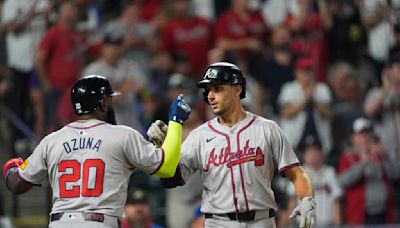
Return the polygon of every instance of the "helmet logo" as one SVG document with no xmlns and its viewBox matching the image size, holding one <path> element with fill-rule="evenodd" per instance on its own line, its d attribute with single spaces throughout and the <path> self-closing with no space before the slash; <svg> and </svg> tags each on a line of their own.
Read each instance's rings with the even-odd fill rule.
<svg viewBox="0 0 400 228">
<path fill-rule="evenodd" d="M 81 104 L 79 103 L 75 103 L 75 109 L 76 109 L 78 113 L 82 113 L 81 106 Z"/>
<path fill-rule="evenodd" d="M 217 77 L 218 71 L 214 69 L 210 68 L 211 69 L 208 69 L 205 75 L 204 79 L 216 79 Z"/>
</svg>

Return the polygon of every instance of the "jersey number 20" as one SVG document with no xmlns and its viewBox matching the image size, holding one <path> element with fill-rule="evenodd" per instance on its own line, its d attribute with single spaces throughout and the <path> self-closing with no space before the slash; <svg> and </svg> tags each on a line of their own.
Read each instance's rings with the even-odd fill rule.
<svg viewBox="0 0 400 228">
<path fill-rule="evenodd" d="M 67 169 L 71 169 L 73 173 L 65 173 L 60 176 L 59 182 L 60 194 L 60 198 L 73 198 L 82 196 L 85 197 L 97 197 L 101 195 L 103 191 L 104 171 L 105 167 L 105 163 L 100 159 L 89 159 L 84 161 L 83 165 L 76 160 L 65 160 L 59 163 L 58 168 L 58 172 L 62 173 L 67 171 Z M 81 186 L 71 184 L 78 181 L 81 179 L 81 178 L 81 172 L 83 177 Z M 70 183 L 71 188 L 69 189 L 66 188 L 67 183 Z M 94 171 L 96 176 L 92 176 L 89 174 L 93 174 Z M 91 183 L 91 186 L 88 184 Z"/>
</svg>

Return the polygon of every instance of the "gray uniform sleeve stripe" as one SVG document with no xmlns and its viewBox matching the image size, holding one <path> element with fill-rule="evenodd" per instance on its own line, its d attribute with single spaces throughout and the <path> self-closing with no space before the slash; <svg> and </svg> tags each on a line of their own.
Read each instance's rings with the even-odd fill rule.
<svg viewBox="0 0 400 228">
<path fill-rule="evenodd" d="M 296 166 L 300 166 L 300 163 L 296 162 L 296 163 L 291 164 L 281 168 L 280 170 L 279 168 L 279 173 L 282 174 L 283 174 L 283 172 L 291 168 Z"/>
</svg>

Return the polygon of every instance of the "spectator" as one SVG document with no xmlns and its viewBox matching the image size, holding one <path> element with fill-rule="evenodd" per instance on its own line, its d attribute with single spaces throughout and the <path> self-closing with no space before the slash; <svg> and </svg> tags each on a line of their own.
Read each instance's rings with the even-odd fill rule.
<svg viewBox="0 0 400 228">
<path fill-rule="evenodd" d="M 256 80 L 258 81 L 257 98 L 257 112 L 259 115 L 266 116 L 267 112 L 265 108 L 266 104 L 270 104 L 272 109 L 268 114 L 272 118 L 279 116 L 279 106 L 277 101 L 283 85 L 284 84 L 294 79 L 294 57 L 291 45 L 292 41 L 290 31 L 285 27 L 281 26 L 273 29 L 271 40 L 271 46 L 272 52 L 271 56 L 266 58 L 261 61 L 260 68 L 255 76 Z"/>
<path fill-rule="evenodd" d="M 391 25 L 389 20 L 390 16 L 390 7 L 387 0 L 364 0 L 361 5 L 362 21 L 363 24 L 367 30 L 368 38 L 368 53 L 371 59 L 374 66 L 375 71 L 375 75 L 379 81 L 379 76 L 389 55 L 389 50 L 394 44 L 394 37 Z"/>
<path fill-rule="evenodd" d="M 268 41 L 268 30 L 260 11 L 248 11 L 248 0 L 231 0 L 231 8 L 221 14 L 217 20 L 216 29 L 216 48 L 221 49 L 227 57 L 228 62 L 238 63 L 238 60 L 246 61 L 246 64 L 249 70 L 254 70 L 257 66 L 260 52 L 267 43 Z M 250 75 L 255 75 L 255 72 L 249 71 Z"/>
<path fill-rule="evenodd" d="M 146 137 L 146 134 L 147 130 L 154 121 L 156 121 L 155 117 L 157 114 L 158 102 L 158 98 L 153 94 L 152 94 L 148 91 L 144 91 L 140 94 L 139 98 L 140 102 L 140 110 L 138 110 L 139 119 L 141 127 L 137 129 L 139 132 Z"/>
<path fill-rule="evenodd" d="M 209 21 L 215 21 L 215 13 L 214 0 L 192 0 L 191 2 L 194 15 L 199 16 L 197 17 L 203 18 Z"/>
<path fill-rule="evenodd" d="M 399 19 L 395 24 L 394 22 L 393 29 L 395 39 L 395 43 L 393 47 L 390 50 L 389 58 L 390 58 L 396 55 L 396 53 L 400 53 L 400 17 Z"/>
<path fill-rule="evenodd" d="M 347 140 L 352 132 L 351 126 L 354 120 L 362 116 L 363 112 L 361 103 L 362 101 L 362 92 L 359 84 L 354 77 L 354 70 L 348 63 L 340 62 L 332 65 L 329 70 L 328 77 L 328 82 L 331 88 L 333 96 L 332 110 L 333 114 L 331 123 L 332 129 L 333 150 L 329 157 L 328 162 L 336 167 L 339 161 L 341 152 L 348 146 Z"/>
<path fill-rule="evenodd" d="M 298 150 L 301 150 L 303 146 L 301 142 L 304 142 L 306 138 L 311 137 L 321 142 L 324 152 L 329 153 L 332 146 L 331 140 L 330 119 L 332 114 L 330 106 L 332 99 L 328 86 L 323 83 L 317 83 L 314 78 L 315 72 L 315 66 L 313 60 L 309 58 L 303 57 L 296 61 L 295 66 L 295 80 L 284 84 L 278 99 L 278 103 L 280 106 L 281 126 L 288 139 L 292 146 Z"/>
<path fill-rule="evenodd" d="M 98 28 L 100 24 L 100 19 L 99 10 L 97 7 L 97 5 L 92 3 L 94 1 L 90 0 L 73 0 L 73 1 L 76 5 L 78 9 L 78 17 L 76 26 L 78 31 L 88 33 L 88 35 L 92 35 L 89 33 L 95 33 Z"/>
<path fill-rule="evenodd" d="M 9 91 L 7 102 L 14 113 L 19 118 L 27 125 L 35 127 L 35 131 L 39 137 L 43 134 L 42 129 L 43 121 L 41 107 L 41 95 L 38 89 L 32 88 L 31 81 L 35 80 L 36 74 L 33 73 L 34 67 L 34 59 L 40 40 L 43 36 L 46 30 L 46 17 L 51 8 L 48 0 L 36 0 L 27 2 L 22 0 L 6 0 L 2 12 L 2 22 L 4 25 L 6 36 L 8 66 L 11 72 Z M 12 150 L 15 152 L 20 152 L 16 146 L 21 142 L 24 137 L 21 132 L 14 127 L 11 127 L 11 140 L 14 148 Z M 37 118 L 36 121 L 29 115 L 33 110 Z"/>
<path fill-rule="evenodd" d="M 149 21 L 150 21 L 156 17 L 160 10 L 160 9 L 165 1 L 166 0 L 136 0 L 138 3 L 140 7 L 140 19 L 148 22 Z"/>
<path fill-rule="evenodd" d="M 340 102 L 345 100 L 346 98 L 346 90 L 344 90 L 346 84 L 348 80 L 354 73 L 353 67 L 344 62 L 337 62 L 333 64 L 332 64 L 328 72 L 328 76 L 327 81 L 332 91 L 333 98 L 333 102 Z"/>
<path fill-rule="evenodd" d="M 154 35 L 151 30 L 148 24 L 142 21 L 139 17 L 140 11 L 139 7 L 139 3 L 130 1 L 128 2 L 122 7 L 120 17 L 112 20 L 105 24 L 102 33 L 103 38 L 109 34 L 115 35 L 122 34 L 124 38 L 123 41 L 124 52 L 123 57 L 125 58 L 129 58 L 137 62 L 146 70 L 148 69 L 149 50 L 150 50 L 154 43 Z"/>
<path fill-rule="evenodd" d="M 37 70 L 44 93 L 45 103 L 45 113 L 49 115 L 46 118 L 46 126 L 49 131 L 53 131 L 59 127 L 62 122 L 68 122 L 72 121 L 74 115 L 69 101 L 70 93 L 70 88 L 80 75 L 80 67 L 84 49 L 82 48 L 83 39 L 81 35 L 75 31 L 75 23 L 77 19 L 77 9 L 75 4 L 69 1 L 65 1 L 60 5 L 57 23 L 48 30 L 40 43 L 36 58 L 37 64 Z"/>
<path fill-rule="evenodd" d="M 396 160 L 400 164 L 400 111 L 399 109 L 400 105 L 400 101 L 399 97 L 400 93 L 400 52 L 393 56 L 382 73 L 382 77 L 383 85 L 379 88 L 375 88 L 368 92 L 364 106 L 364 110 L 367 116 L 376 120 L 376 131 L 382 139 L 383 144 L 389 153 L 392 159 Z"/>
<path fill-rule="evenodd" d="M 148 200 L 144 192 L 140 190 L 136 190 L 128 194 L 127 200 L 124 211 L 125 219 L 121 223 L 121 228 L 162 228 L 162 226 L 153 223 L 150 216 L 150 209 Z"/>
<path fill-rule="evenodd" d="M 267 0 L 269 1 L 262 1 L 261 9 L 262 13 L 263 16 L 270 27 L 276 27 L 282 24 L 286 18 L 289 13 L 290 6 L 293 1 L 271 0 Z"/>
<path fill-rule="evenodd" d="M 190 72 L 189 76 L 197 81 L 200 78 L 208 63 L 207 60 L 208 51 L 212 46 L 213 41 L 212 38 L 213 37 L 211 24 L 207 20 L 191 15 L 189 7 L 191 1 L 187 0 L 171 0 L 172 12 L 172 19 L 166 23 L 163 29 L 161 40 L 161 48 L 165 51 L 170 54 L 173 60 L 175 56 L 183 56 L 188 60 Z"/>
<path fill-rule="evenodd" d="M 109 79 L 114 88 L 121 92 L 121 96 L 115 101 L 114 105 L 115 115 L 117 123 L 139 129 L 140 127 L 137 113 L 134 109 L 136 104 L 136 96 L 146 84 L 146 77 L 141 66 L 133 61 L 129 61 L 128 59 L 121 59 L 123 38 L 121 35 L 115 34 L 109 34 L 104 37 L 100 58 L 87 66 L 84 70 L 83 75 L 104 75 Z"/>
<path fill-rule="evenodd" d="M 294 34 L 294 39 L 295 51 L 298 53 L 308 53 L 316 64 L 316 79 L 319 81 L 325 81 L 328 54 L 324 34 L 324 30 L 329 30 L 332 26 L 332 18 L 330 12 L 327 7 L 327 4 L 325 0 L 317 0 L 319 12 L 314 12 L 311 7 L 312 3 L 310 0 L 297 0 L 299 11 L 298 13 L 287 16 L 286 23 Z"/>
<path fill-rule="evenodd" d="M 329 62 L 345 61 L 354 65 L 358 64 L 363 54 L 366 43 L 366 32 L 361 22 L 360 9 L 358 1 L 352 1 L 332 0 L 327 2 L 328 9 L 332 15 L 332 27 L 327 34 L 327 41 L 330 55 Z"/>
<path fill-rule="evenodd" d="M 168 103 L 172 100 L 175 95 L 184 94 L 185 94 L 185 100 L 187 100 L 190 105 L 193 106 L 193 102 L 197 102 L 195 94 L 193 89 L 195 86 L 194 82 L 187 76 L 184 75 L 179 73 L 174 73 L 172 74 L 171 74 L 168 80 L 167 91 L 167 97 L 161 98 L 159 99 L 159 103 L 156 118 L 163 121 L 166 120 L 164 114 L 169 111 L 168 110 Z"/>
<path fill-rule="evenodd" d="M 335 169 L 332 167 L 324 164 L 324 154 L 320 144 L 312 139 L 305 142 L 304 161 L 304 170 L 309 175 L 314 191 L 314 195 L 317 205 L 316 212 L 316 219 L 317 217 L 316 226 L 321 227 L 332 225 L 339 225 L 341 221 L 340 217 L 341 213 L 340 208 L 340 198 L 342 194 L 342 189 L 337 179 Z"/>
<path fill-rule="evenodd" d="M 344 222 L 351 225 L 372 224 L 389 224 L 393 222 L 393 209 L 392 188 L 391 179 L 399 178 L 398 168 L 387 155 L 378 138 L 374 138 L 372 134 L 373 128 L 372 123 L 367 119 L 363 118 L 359 118 L 354 121 L 352 127 L 353 133 L 351 137 L 351 147 L 342 154 L 339 165 L 339 181 L 345 192 L 344 215 Z"/>
<path fill-rule="evenodd" d="M 164 91 L 168 90 L 168 82 L 169 78 L 174 66 L 170 57 L 167 53 L 163 52 L 157 52 L 152 55 L 150 60 L 149 79 L 152 83 L 149 84 L 149 90 L 157 96 L 161 97 L 165 95 Z"/>
</svg>

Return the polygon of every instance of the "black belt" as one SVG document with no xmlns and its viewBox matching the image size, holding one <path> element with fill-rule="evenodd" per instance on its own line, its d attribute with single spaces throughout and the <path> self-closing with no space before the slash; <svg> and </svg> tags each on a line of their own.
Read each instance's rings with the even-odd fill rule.
<svg viewBox="0 0 400 228">
<path fill-rule="evenodd" d="M 85 212 L 87 213 L 82 213 L 83 217 L 85 221 L 92 221 L 99 222 L 103 223 L 104 221 L 104 214 L 99 213 Z M 64 213 L 56 213 L 51 215 L 50 220 L 51 222 L 60 220 Z"/>
<path fill-rule="evenodd" d="M 227 217 L 231 220 L 238 221 L 254 221 L 256 216 L 256 211 L 250 211 L 248 212 L 235 213 L 217 214 L 205 213 L 205 218 L 213 218 L 214 214 L 216 216 L 222 216 Z M 275 211 L 272 209 L 271 208 L 268 212 L 269 214 L 268 218 L 275 217 Z"/>
</svg>

